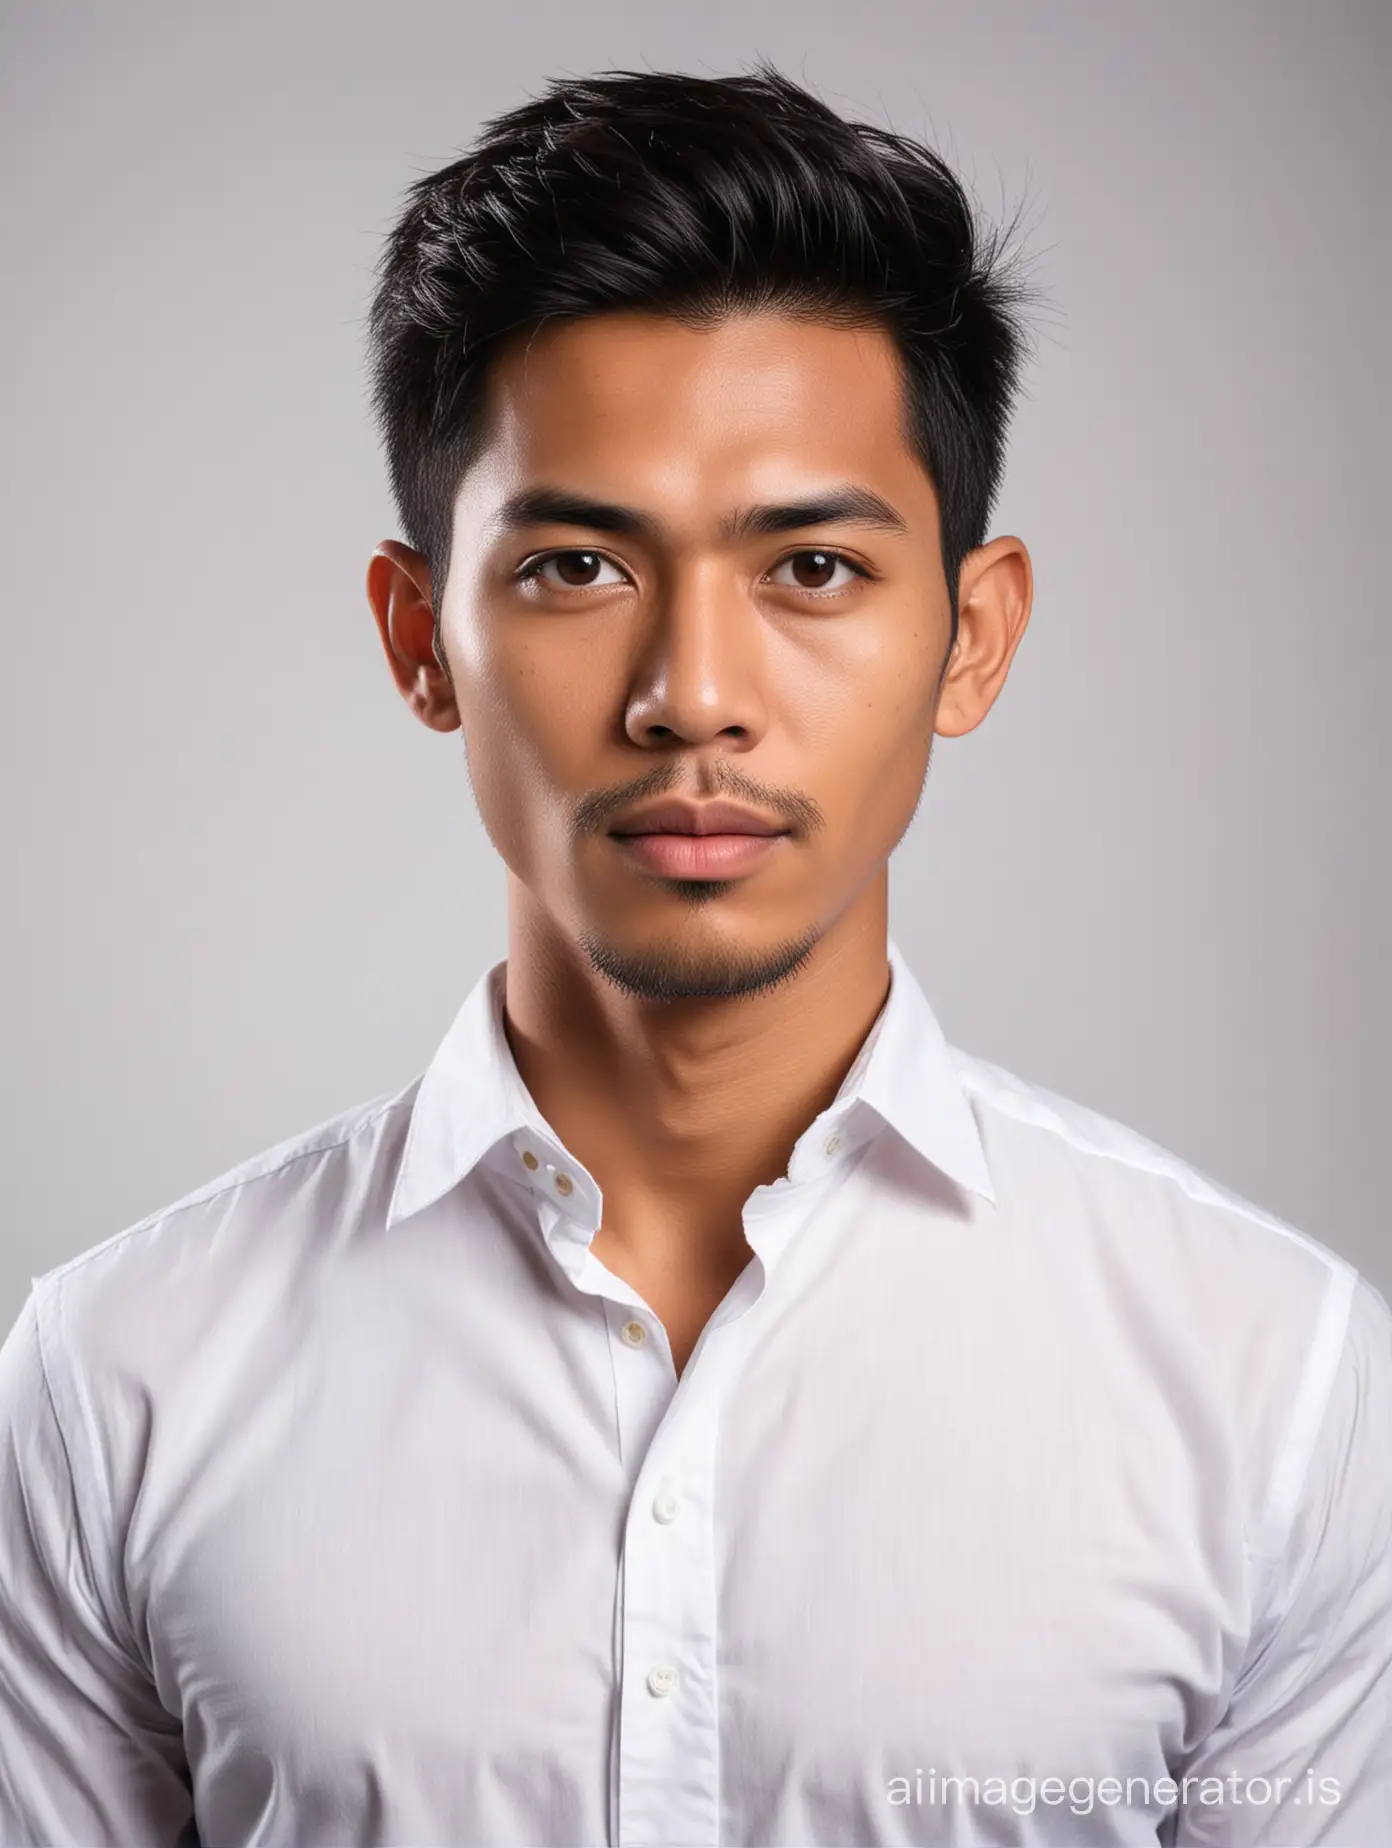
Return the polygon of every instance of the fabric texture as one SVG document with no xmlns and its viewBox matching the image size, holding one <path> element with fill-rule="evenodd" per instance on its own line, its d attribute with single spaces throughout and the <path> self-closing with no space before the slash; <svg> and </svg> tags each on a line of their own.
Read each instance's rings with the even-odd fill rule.
<svg viewBox="0 0 1392 1848">
<path fill-rule="evenodd" d="M 424 1075 L 264 1154 L 38 1278 L 0 1354 L 0 1842 L 7 1848 L 328 1848 L 894 1844 L 1167 1844 L 1171 1848 L 1387 1848 L 1392 1842 L 1392 1314 L 1373 1286 L 1334 1252 L 1119 1124 L 948 1045 L 918 981 L 892 941 L 890 995 L 836 1099 L 800 1137 L 784 1177 L 753 1192 L 744 1211 L 751 1256 L 678 1378 L 660 1321 L 590 1250 L 602 1196 L 527 1094 L 502 1031 L 504 963 L 481 975 Z"/>
</svg>

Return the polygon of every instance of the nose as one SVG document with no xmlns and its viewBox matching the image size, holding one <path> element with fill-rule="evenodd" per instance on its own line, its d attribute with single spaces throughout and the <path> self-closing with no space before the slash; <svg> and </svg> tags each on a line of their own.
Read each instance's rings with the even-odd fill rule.
<svg viewBox="0 0 1392 1848">
<path fill-rule="evenodd" d="M 629 689 L 625 722 L 628 737 L 644 745 L 703 744 L 729 734 L 747 748 L 763 736 L 767 718 L 761 684 L 766 642 L 760 615 L 729 562 L 707 559 L 674 571 L 644 613 L 643 643 Z"/>
</svg>

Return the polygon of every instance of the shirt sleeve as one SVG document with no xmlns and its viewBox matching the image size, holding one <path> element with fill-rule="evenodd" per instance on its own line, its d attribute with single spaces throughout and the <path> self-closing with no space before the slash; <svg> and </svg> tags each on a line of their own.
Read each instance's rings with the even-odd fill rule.
<svg viewBox="0 0 1392 1848">
<path fill-rule="evenodd" d="M 1392 1314 L 1375 1287 L 1355 1277 L 1336 1365 L 1303 1467 L 1299 1455 L 1282 1459 L 1281 1474 L 1295 1465 L 1300 1476 L 1278 1550 L 1254 1560 L 1260 1615 L 1226 1713 L 1183 1767 L 1174 1848 L 1389 1848 L 1392 1843 Z"/>
<path fill-rule="evenodd" d="M 145 1666 L 103 1604 L 74 1489 L 71 1457 L 52 1397 L 41 1342 L 36 1290 L 0 1350 L 0 1843 L 15 1848 L 198 1848 L 193 1800 L 179 1722 L 162 1707 Z"/>
</svg>

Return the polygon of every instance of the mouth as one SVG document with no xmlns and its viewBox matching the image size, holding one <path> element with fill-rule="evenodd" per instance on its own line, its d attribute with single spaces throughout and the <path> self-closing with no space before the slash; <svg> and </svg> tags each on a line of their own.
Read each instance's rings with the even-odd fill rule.
<svg viewBox="0 0 1392 1848">
<path fill-rule="evenodd" d="M 688 879 L 726 878 L 750 871 L 775 854 L 787 837 L 785 831 L 771 834 L 729 833 L 701 834 L 647 832 L 627 835 L 615 833 L 610 836 L 627 855 L 645 869 L 664 877 Z"/>
</svg>

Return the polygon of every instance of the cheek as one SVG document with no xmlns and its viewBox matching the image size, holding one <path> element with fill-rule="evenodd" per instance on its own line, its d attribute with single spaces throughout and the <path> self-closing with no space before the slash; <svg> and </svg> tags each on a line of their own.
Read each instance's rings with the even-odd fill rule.
<svg viewBox="0 0 1392 1848">
<path fill-rule="evenodd" d="M 935 690 L 927 674 L 919 671 L 915 662 L 898 664 L 876 663 L 876 670 L 848 676 L 825 707 L 821 720 L 808 723 L 805 732 L 811 763 L 826 762 L 831 786 L 842 788 L 848 798 L 868 797 L 872 804 L 889 788 L 920 779 L 932 740 L 936 706 Z"/>
<path fill-rule="evenodd" d="M 482 737 L 515 739 L 515 748 L 539 760 L 562 757 L 568 742 L 594 737 L 608 679 L 580 624 L 548 628 L 535 618 L 514 626 L 483 617 L 461 624 L 447 634 L 447 647 L 462 716 Z"/>
<path fill-rule="evenodd" d="M 853 709 L 840 714 L 832 736 L 826 738 L 811 763 L 821 788 L 825 790 L 846 864 L 872 866 L 885 859 L 905 833 L 921 798 L 932 743 L 935 703 L 931 688 L 901 679 L 899 685 L 864 691 Z"/>
<path fill-rule="evenodd" d="M 498 851 L 514 872 L 522 873 L 535 852 L 558 845 L 548 830 L 562 828 L 569 804 L 586 789 L 585 768 L 595 751 L 591 721 L 581 689 L 555 683 L 554 667 L 521 657 L 505 659 L 495 649 L 488 659 L 471 659 L 468 672 L 455 675 L 469 777 L 483 824 Z"/>
</svg>

